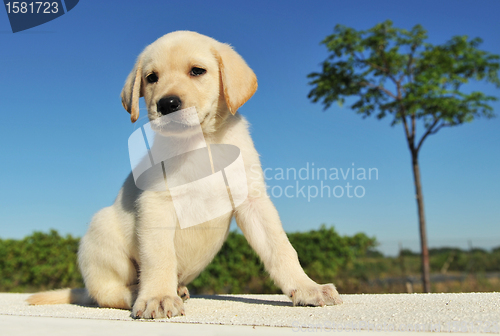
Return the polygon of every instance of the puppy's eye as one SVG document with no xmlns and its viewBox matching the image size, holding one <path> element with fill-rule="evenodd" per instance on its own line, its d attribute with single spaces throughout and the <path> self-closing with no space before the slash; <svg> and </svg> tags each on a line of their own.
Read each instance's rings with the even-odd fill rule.
<svg viewBox="0 0 500 336">
<path fill-rule="evenodd" d="M 192 76 L 196 76 L 194 77 L 199 76 L 205 74 L 207 71 L 205 69 L 197 67 L 193 67 L 190 72 L 191 77 Z"/>
<path fill-rule="evenodd" d="M 150 74 L 146 76 L 146 78 L 149 84 L 150 83 L 154 83 L 158 81 L 158 76 L 154 73 L 150 73 Z"/>
</svg>

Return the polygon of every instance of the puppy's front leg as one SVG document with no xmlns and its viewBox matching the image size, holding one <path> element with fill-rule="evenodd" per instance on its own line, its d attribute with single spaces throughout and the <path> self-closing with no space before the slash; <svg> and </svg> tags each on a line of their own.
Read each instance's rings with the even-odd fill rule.
<svg viewBox="0 0 500 336">
<path fill-rule="evenodd" d="M 238 207 L 235 213 L 236 221 L 252 248 L 257 252 L 274 281 L 280 287 L 284 293 L 290 297 L 295 305 L 310 306 L 319 306 L 341 304 L 342 300 L 333 284 L 319 285 L 307 276 L 300 265 L 297 254 L 288 239 L 282 227 L 277 211 L 269 198 L 265 195 L 256 197 L 249 196 L 245 202 Z"/>
<path fill-rule="evenodd" d="M 158 193 L 144 192 L 150 194 L 146 197 L 142 197 L 138 201 L 139 208 L 138 215 L 137 233 L 139 246 L 140 272 L 138 297 L 132 309 L 132 318 L 160 318 L 184 315 L 183 301 L 177 294 L 178 281 L 177 276 L 177 261 L 174 243 L 176 224 L 175 212 L 171 202 L 166 201 L 164 195 Z"/>
</svg>

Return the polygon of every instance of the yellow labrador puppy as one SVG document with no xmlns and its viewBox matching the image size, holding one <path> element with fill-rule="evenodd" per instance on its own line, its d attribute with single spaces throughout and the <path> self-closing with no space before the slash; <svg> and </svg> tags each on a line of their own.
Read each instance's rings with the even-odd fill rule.
<svg viewBox="0 0 500 336">
<path fill-rule="evenodd" d="M 318 306 L 340 304 L 342 300 L 333 284 L 320 285 L 311 280 L 301 268 L 297 255 L 287 238 L 274 205 L 266 194 L 265 182 L 261 171 L 259 157 L 249 133 L 247 121 L 237 111 L 257 90 L 256 76 L 242 58 L 228 45 L 194 32 L 180 31 L 165 35 L 150 45 L 140 54 L 134 67 L 126 81 L 121 95 L 124 108 L 130 113 L 133 123 L 139 118 L 139 98 L 144 96 L 150 121 L 174 111 L 195 106 L 206 144 L 230 144 L 240 148 L 247 177 L 248 197 L 234 211 L 193 227 L 180 229 L 171 197 L 168 191 L 142 191 L 136 187 L 132 173 L 126 180 L 114 204 L 98 212 L 93 218 L 88 231 L 82 239 L 78 255 L 80 266 L 86 286 L 85 290 L 60 290 L 35 294 L 27 300 L 32 304 L 69 303 L 86 303 L 95 302 L 102 307 L 132 309 L 133 318 L 162 318 L 184 314 L 183 299 L 190 297 L 186 287 L 208 265 L 219 250 L 227 236 L 233 215 L 248 242 L 260 257 L 273 280 L 292 301 L 294 305 Z"/>
</svg>

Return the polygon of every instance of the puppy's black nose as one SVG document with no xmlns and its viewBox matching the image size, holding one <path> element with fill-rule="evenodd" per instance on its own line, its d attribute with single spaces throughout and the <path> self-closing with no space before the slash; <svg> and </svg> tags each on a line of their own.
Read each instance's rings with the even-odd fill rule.
<svg viewBox="0 0 500 336">
<path fill-rule="evenodd" d="M 158 101 L 157 106 L 157 111 L 161 113 L 162 115 L 166 115 L 170 113 L 175 112 L 181 109 L 182 103 L 179 97 L 175 96 L 169 96 L 162 98 Z"/>
</svg>

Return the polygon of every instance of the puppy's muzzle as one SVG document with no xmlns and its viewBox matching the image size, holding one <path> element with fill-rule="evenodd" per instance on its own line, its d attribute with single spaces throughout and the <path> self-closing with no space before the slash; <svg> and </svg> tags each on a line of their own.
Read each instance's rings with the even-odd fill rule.
<svg viewBox="0 0 500 336">
<path fill-rule="evenodd" d="M 182 107 L 182 103 L 181 99 L 177 96 L 168 96 L 160 99 L 157 103 L 157 111 L 163 115 L 166 115 L 177 111 L 181 109 Z"/>
</svg>

